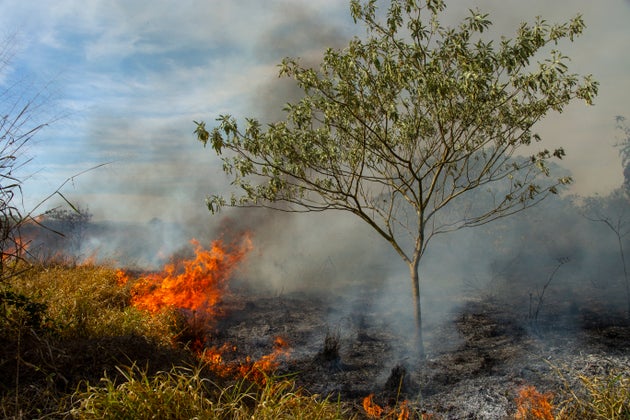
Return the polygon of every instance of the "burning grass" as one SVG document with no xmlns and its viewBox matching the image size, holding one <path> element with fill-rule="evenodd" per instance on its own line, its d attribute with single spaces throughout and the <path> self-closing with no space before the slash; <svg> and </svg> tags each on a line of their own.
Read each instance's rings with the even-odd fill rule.
<svg viewBox="0 0 630 420">
<path fill-rule="evenodd" d="M 3 283 L 0 332 L 5 344 L 0 351 L 0 372 L 2 387 L 0 412 L 4 418 L 37 418 L 45 416 L 81 418 L 143 418 L 157 414 L 162 418 L 330 418 L 351 418 L 345 404 L 329 401 L 296 388 L 292 380 L 272 376 L 281 358 L 290 352 L 288 344 L 278 336 L 271 352 L 259 358 L 231 359 L 227 346 L 208 347 L 212 317 L 219 316 L 219 303 L 227 288 L 227 281 L 236 264 L 248 250 L 247 243 L 237 249 L 224 248 L 216 241 L 208 251 L 195 244 L 195 257 L 190 260 L 172 262 L 163 272 L 147 274 L 136 278 L 116 268 L 88 264 L 67 266 L 60 265 L 40 266 L 13 278 L 11 283 Z"/>
<path fill-rule="evenodd" d="M 144 275 L 135 283 L 132 289 L 132 305 L 138 308 L 154 314 L 170 308 L 176 308 L 203 318 L 203 322 L 210 322 L 218 315 L 215 308 L 228 291 L 228 282 L 233 272 L 251 248 L 251 242 L 248 236 L 244 236 L 241 241 L 226 246 L 222 241 L 214 241 L 208 250 L 204 249 L 198 241 L 192 241 L 195 251 L 195 258 L 178 260 L 166 265 L 161 272 Z"/>
<path fill-rule="evenodd" d="M 517 411 L 515 417 L 516 420 L 533 420 L 537 419 L 544 420 L 554 420 L 554 416 L 552 412 L 553 407 L 550 401 L 553 396 L 549 393 L 541 394 L 534 386 L 528 385 L 520 389 L 516 402 L 517 406 Z"/>
</svg>

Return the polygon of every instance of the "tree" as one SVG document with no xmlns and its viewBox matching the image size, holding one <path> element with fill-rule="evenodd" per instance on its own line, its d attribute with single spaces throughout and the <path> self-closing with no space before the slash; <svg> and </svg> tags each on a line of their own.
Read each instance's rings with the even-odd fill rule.
<svg viewBox="0 0 630 420">
<path fill-rule="evenodd" d="M 63 247 L 68 255 L 78 258 L 80 256 L 89 226 L 93 215 L 89 212 L 89 208 L 77 205 L 70 208 L 62 208 L 58 207 L 47 211 L 43 214 L 43 219 L 40 223 L 50 231 L 56 234 L 53 236 L 57 238 L 63 237 L 66 241 Z M 47 247 L 51 247 L 50 243 Z"/>
<path fill-rule="evenodd" d="M 195 122 L 197 139 L 205 145 L 210 142 L 216 153 L 222 156 L 223 168 L 241 192 L 228 198 L 218 195 L 208 197 L 208 207 L 213 213 L 225 206 L 245 207 L 256 206 L 292 212 L 339 210 L 351 212 L 377 231 L 393 248 L 409 268 L 415 310 L 418 352 L 424 356 L 420 295 L 419 264 L 431 240 L 438 235 L 466 227 L 477 226 L 521 211 L 558 192 L 558 188 L 571 182 L 569 177 L 552 178 L 549 162 L 564 157 L 564 149 L 532 151 L 541 138 L 532 127 L 550 112 L 559 112 L 576 97 L 591 105 L 599 84 L 590 76 L 582 77 L 568 72 L 567 58 L 554 48 L 542 62 L 533 59 L 564 38 L 573 41 L 586 27 L 580 15 L 566 23 L 551 25 L 541 18 L 520 25 L 514 39 L 484 40 L 482 35 L 491 25 L 488 15 L 474 10 L 456 27 L 444 27 L 438 22 L 446 6 L 442 0 L 392 0 L 381 19 L 375 0 L 350 2 L 352 18 L 367 26 L 366 39 L 353 38 L 344 50 L 327 49 L 319 69 L 301 67 L 299 59 L 285 58 L 280 66 L 280 76 L 293 78 L 305 94 L 299 101 L 285 105 L 286 120 L 264 126 L 255 118 L 246 118 L 243 125 L 230 115 L 221 115 L 216 126 L 209 131 L 203 121 Z M 472 199 L 472 192 L 490 190 L 484 200 Z M 522 158 L 516 154 L 522 149 L 531 154 Z"/>
<path fill-rule="evenodd" d="M 582 212 L 587 219 L 594 222 L 601 222 L 615 235 L 621 263 L 623 270 L 623 284 L 625 291 L 627 302 L 627 316 L 630 320 L 630 276 L 627 262 L 625 257 L 624 244 L 624 240 L 630 233 L 630 220 L 627 215 L 630 211 L 630 202 L 628 196 L 625 181 L 624 186 L 613 191 L 606 197 L 595 196 L 586 198 L 582 205 Z"/>
</svg>

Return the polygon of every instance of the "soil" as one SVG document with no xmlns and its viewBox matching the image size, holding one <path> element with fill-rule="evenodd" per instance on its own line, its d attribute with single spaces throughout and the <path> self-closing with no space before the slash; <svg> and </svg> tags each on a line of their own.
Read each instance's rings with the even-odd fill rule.
<svg viewBox="0 0 630 420">
<path fill-rule="evenodd" d="M 566 387 L 579 388 L 579 375 L 604 375 L 610 372 L 630 372 L 630 325 L 624 313 L 615 313 L 604 305 L 590 304 L 572 305 L 550 301 L 545 304 L 545 315 L 534 319 L 531 314 L 515 311 L 512 305 L 489 298 L 462 298 L 454 310 L 425 325 L 426 359 L 419 359 L 412 349 L 412 334 L 401 334 L 381 312 L 353 310 L 334 325 L 330 324 L 331 315 L 341 307 L 361 308 L 360 296 L 350 303 L 348 297 L 324 298 L 304 293 L 273 296 L 254 296 L 245 292 L 226 299 L 223 306 L 226 316 L 218 323 L 210 341 L 217 347 L 227 342 L 237 347 L 232 357 L 259 357 L 270 352 L 275 337 L 280 336 L 290 344 L 291 352 L 282 362 L 277 374 L 294 374 L 298 384 L 311 393 L 351 402 L 361 415 L 363 398 L 374 393 L 374 401 L 382 406 L 392 406 L 398 401 L 407 400 L 416 413 L 426 413 L 425 418 L 444 419 L 493 419 L 514 418 L 518 393 L 525 385 L 533 385 L 540 393 L 550 392 L 557 395 Z"/>
</svg>

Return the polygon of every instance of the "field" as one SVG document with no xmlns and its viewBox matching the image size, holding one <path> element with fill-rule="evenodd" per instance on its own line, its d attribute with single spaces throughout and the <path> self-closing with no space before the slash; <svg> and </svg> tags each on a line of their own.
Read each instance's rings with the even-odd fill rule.
<svg viewBox="0 0 630 420">
<path fill-rule="evenodd" d="M 630 327 L 624 312 L 615 313 L 598 301 L 594 289 L 583 299 L 567 299 L 566 292 L 549 291 L 539 315 L 535 304 L 518 306 L 513 303 L 527 301 L 527 296 L 468 294 L 464 296 L 442 296 L 445 313 L 428 313 L 425 323 L 428 358 L 415 364 L 410 349 L 411 337 L 394 322 L 405 310 L 394 302 L 378 310 L 371 305 L 374 293 L 369 286 L 354 294 L 272 293 L 256 290 L 241 282 L 231 282 L 232 273 L 249 246 L 246 238 L 237 246 L 224 246 L 219 241 L 207 250 L 198 245 L 194 257 L 173 262 L 160 271 L 121 270 L 106 264 L 57 262 L 32 266 L 16 274 L 2 287 L 0 375 L 2 386 L 1 411 L 4 418 L 255 418 L 354 419 L 367 418 L 412 419 L 509 418 L 532 419 L 630 418 Z"/>
</svg>

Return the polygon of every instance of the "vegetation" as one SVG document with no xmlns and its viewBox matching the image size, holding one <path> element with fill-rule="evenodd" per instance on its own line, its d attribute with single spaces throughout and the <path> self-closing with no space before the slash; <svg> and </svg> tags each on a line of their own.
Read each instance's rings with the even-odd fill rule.
<svg viewBox="0 0 630 420">
<path fill-rule="evenodd" d="M 0 373 L 2 385 L 2 410 L 6 417 L 17 416 L 35 418 L 48 411 L 56 412 L 63 405 L 66 394 L 77 387 L 82 380 L 98 381 L 105 371 L 114 370 L 114 366 L 134 360 L 141 361 L 175 359 L 168 339 L 172 327 L 166 319 L 150 318 L 127 305 L 128 291 L 118 286 L 114 269 L 87 266 L 70 268 L 59 266 L 34 268 L 14 277 L 1 289 L 4 294 L 0 315 L 2 341 Z"/>
<path fill-rule="evenodd" d="M 378 10 L 376 1 L 351 0 L 352 18 L 366 25 L 367 39 L 354 38 L 344 50 L 327 49 L 320 69 L 304 68 L 297 59 L 287 58 L 281 64 L 280 75 L 293 78 L 305 94 L 300 101 L 286 105 L 286 120 L 264 126 L 257 119 L 247 118 L 243 124 L 230 115 L 219 116 L 217 126 L 208 131 L 204 122 L 198 122 L 195 133 L 204 146 L 209 142 L 223 161 L 223 168 L 241 192 L 230 197 L 212 196 L 207 203 L 213 213 L 225 205 L 243 207 L 258 206 L 293 212 L 337 210 L 351 212 L 372 227 L 392 246 L 409 268 L 416 317 L 417 349 L 424 356 L 420 294 L 419 265 L 432 237 L 466 227 L 478 226 L 534 206 L 572 180 L 568 177 L 552 177 L 549 163 L 564 156 L 564 149 L 532 151 L 532 146 L 542 140 L 533 127 L 550 112 L 560 112 L 575 98 L 591 104 L 599 85 L 588 76 L 582 78 L 568 71 L 568 58 L 554 48 L 562 39 L 574 40 L 586 27 L 580 15 L 563 24 L 551 25 L 541 18 L 521 25 L 513 39 L 503 38 L 498 42 L 482 38 L 491 25 L 488 15 L 474 10 L 456 27 L 444 27 L 439 23 L 446 4 L 440 0 L 392 0 L 385 14 Z M 538 56 L 550 50 L 550 56 L 539 61 Z M 518 152 L 533 154 L 518 157 Z"/>
<path fill-rule="evenodd" d="M 172 344 L 182 327 L 174 313 L 150 315 L 129 306 L 131 284 L 120 286 L 117 271 L 106 266 L 40 266 L 13 278 L 11 284 L 2 286 L 3 304 L 0 308 L 0 339 L 3 343 L 0 353 L 0 415 L 5 418 L 148 418 L 159 413 L 160 418 L 273 419 L 284 418 L 323 419 L 353 419 L 368 414 L 375 418 L 396 418 L 406 412 L 412 418 L 421 418 L 420 410 L 406 400 L 393 407 L 380 407 L 370 397 L 355 403 L 328 400 L 298 388 L 291 378 L 271 377 L 263 383 L 245 378 L 224 378 L 214 375 L 206 363 L 184 348 Z M 630 403 L 628 372 L 610 372 L 603 376 L 580 376 L 580 386 L 569 387 L 552 397 L 530 388 L 518 397 L 521 419 L 541 410 L 551 410 L 557 419 L 608 418 L 628 419 Z"/>
<path fill-rule="evenodd" d="M 353 417 L 338 404 L 323 400 L 318 400 L 316 396 L 308 396 L 296 389 L 292 381 L 280 379 L 271 381 L 262 386 L 249 382 L 246 378 L 226 386 L 221 386 L 205 378 L 201 368 L 183 368 L 179 367 L 167 372 L 160 372 L 150 377 L 144 372 L 137 369 L 129 368 L 123 372 L 125 381 L 118 385 L 106 377 L 102 386 L 90 386 L 83 392 L 77 394 L 81 404 L 71 412 L 78 419 L 118 419 L 122 418 L 145 419 L 153 418 L 174 419 L 196 418 L 215 419 L 342 419 L 349 419 Z"/>
<path fill-rule="evenodd" d="M 614 370 L 602 375 L 587 376 L 581 375 L 579 378 L 582 386 L 567 389 L 568 398 L 560 403 L 557 418 L 562 419 L 573 419 L 614 420 L 625 420 L 630 419 L 630 372 L 619 372 Z"/>
<path fill-rule="evenodd" d="M 21 195 L 21 189 L 22 181 L 19 175 L 19 170 L 29 162 L 24 158 L 22 151 L 35 134 L 43 128 L 46 124 L 37 122 L 35 113 L 40 99 L 38 95 L 29 96 L 22 93 L 18 86 L 12 84 L 7 87 L 0 85 L 0 283 L 11 277 L 16 265 L 9 263 L 22 258 L 25 248 L 20 233 L 21 226 L 28 220 L 28 216 L 23 216 L 17 204 Z M 8 71 L 16 47 L 14 37 L 9 37 L 0 41 L 0 79 Z"/>
<path fill-rule="evenodd" d="M 120 285 L 117 271 L 109 267 L 72 265 L 39 267 L 12 278 L 11 284 L 5 285 L 3 304 L 0 308 L 0 338 L 4 344 L 0 352 L 0 412 L 3 418 L 39 418 L 45 416 L 77 418 L 148 418 L 159 412 L 161 418 L 258 418 L 265 419 L 288 418 L 328 419 L 353 417 L 345 405 L 312 395 L 296 387 L 288 378 L 270 378 L 262 384 L 247 377 L 238 379 L 217 377 L 204 361 L 183 347 L 176 345 L 175 339 L 184 327 L 174 312 L 150 315 L 129 305 L 131 284 Z"/>
</svg>

